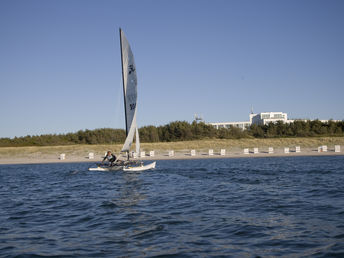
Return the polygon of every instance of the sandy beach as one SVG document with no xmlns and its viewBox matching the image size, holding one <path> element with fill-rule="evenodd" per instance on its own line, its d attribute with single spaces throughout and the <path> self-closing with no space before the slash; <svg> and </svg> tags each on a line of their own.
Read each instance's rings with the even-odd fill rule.
<svg viewBox="0 0 344 258">
<path fill-rule="evenodd" d="M 314 147 L 301 148 L 300 152 L 296 152 L 296 148 L 290 148 L 289 153 L 285 153 L 284 148 L 274 148 L 273 153 L 269 153 L 267 148 L 258 148 L 258 153 L 254 153 L 254 148 L 249 148 L 249 154 L 244 154 L 244 149 L 235 148 L 227 149 L 225 155 L 220 155 L 220 150 L 213 149 L 213 155 L 209 155 L 209 150 L 196 150 L 195 156 L 191 155 L 191 150 L 184 150 L 174 151 L 174 156 L 169 156 L 169 152 L 164 150 L 154 151 L 154 156 L 149 156 L 150 153 L 146 151 L 145 156 L 138 158 L 141 160 L 167 160 L 190 159 L 203 159 L 226 158 L 247 158 L 270 157 L 279 157 L 315 156 L 344 155 L 343 148 L 344 146 L 341 146 L 341 151 L 335 153 L 334 146 L 327 148 L 327 151 L 318 150 L 318 148 Z M 97 162 L 101 161 L 104 155 L 100 153 L 94 153 L 94 158 L 90 160 L 86 151 L 83 156 L 79 153 L 71 153 L 66 150 L 65 159 L 60 159 L 60 154 L 63 153 L 63 148 L 60 148 L 53 150 L 49 153 L 45 153 L 40 151 L 11 156 L 5 155 L 0 155 L 0 164 L 29 164 L 52 163 L 88 162 Z M 126 159 L 125 155 L 120 155 L 120 159 Z M 115 154 L 119 155 L 118 152 Z"/>
<path fill-rule="evenodd" d="M 261 139 L 254 138 L 248 139 L 214 139 L 190 141 L 171 142 L 141 143 L 141 151 L 145 151 L 145 156 L 139 159 L 146 160 L 161 160 L 184 159 L 226 158 L 257 157 L 299 156 L 344 155 L 344 137 L 318 137 L 316 138 L 283 138 Z M 86 162 L 100 162 L 108 149 L 119 156 L 123 144 L 108 144 L 106 145 L 75 145 L 53 146 L 2 147 L 0 147 L 0 164 L 24 164 L 47 163 Z M 320 146 L 327 146 L 327 151 L 317 151 Z M 335 152 L 335 146 L 340 146 L 340 152 Z M 89 153 L 94 153 L 94 159 L 89 159 Z M 221 148 L 225 150 L 225 155 L 220 155 Z M 268 153 L 269 147 L 273 147 L 273 153 Z M 169 156 L 170 150 L 174 150 L 174 156 Z M 60 159 L 60 154 L 65 154 L 65 159 Z M 300 152 L 296 152 L 296 146 L 300 146 Z M 213 149 L 213 155 L 209 155 L 209 149 Z M 191 156 L 191 150 L 195 150 L 195 156 Z M 244 155 L 244 149 L 248 149 L 249 153 Z M 285 147 L 289 148 L 289 153 L 285 153 Z M 258 153 L 254 153 L 254 148 L 258 148 Z M 150 156 L 150 151 L 154 151 L 154 156 Z M 136 148 L 134 143 L 133 149 Z M 126 159 L 123 155 L 122 159 Z"/>
</svg>

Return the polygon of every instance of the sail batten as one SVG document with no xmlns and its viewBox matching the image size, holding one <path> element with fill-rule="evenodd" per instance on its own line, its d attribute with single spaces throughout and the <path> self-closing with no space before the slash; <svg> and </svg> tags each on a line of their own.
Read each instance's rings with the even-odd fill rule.
<svg viewBox="0 0 344 258">
<path fill-rule="evenodd" d="M 125 114 L 126 132 L 126 139 L 124 144 L 122 148 L 122 152 L 129 152 L 131 146 L 135 135 L 137 130 L 136 118 L 137 106 L 137 81 L 136 68 L 132 51 L 128 41 L 123 32 L 120 28 L 120 37 L 122 68 L 123 89 L 124 97 Z"/>
</svg>

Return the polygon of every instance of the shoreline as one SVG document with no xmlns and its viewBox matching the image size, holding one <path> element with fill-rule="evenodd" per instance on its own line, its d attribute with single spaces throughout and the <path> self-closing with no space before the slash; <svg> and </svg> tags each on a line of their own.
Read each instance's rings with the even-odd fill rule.
<svg viewBox="0 0 344 258">
<path fill-rule="evenodd" d="M 274 154 L 264 150 L 254 154 L 251 148 L 249 154 L 244 154 L 243 151 L 234 150 L 223 155 L 218 152 L 215 152 L 211 155 L 204 151 L 196 151 L 196 156 L 191 156 L 191 151 L 176 151 L 173 156 L 168 156 L 166 150 L 164 153 L 157 151 L 153 157 L 149 156 L 135 159 L 138 160 L 147 161 L 158 160 L 178 160 L 211 159 L 222 159 L 245 158 L 290 157 L 317 156 L 315 157 L 326 156 L 344 156 L 344 151 L 336 152 L 332 149 L 322 152 L 318 152 L 318 150 L 314 148 L 307 148 L 301 149 L 301 153 L 291 149 L 289 153 L 284 153 L 284 149 L 279 148 L 274 150 Z M 56 154 L 49 154 L 51 155 L 30 156 L 15 158 L 0 157 L 0 165 L 14 165 L 37 164 L 60 163 L 99 163 L 102 159 L 101 155 L 95 155 L 94 159 L 90 159 L 82 155 L 66 155 L 66 159 L 60 160 Z M 125 156 L 120 155 L 120 159 L 125 159 Z"/>
</svg>

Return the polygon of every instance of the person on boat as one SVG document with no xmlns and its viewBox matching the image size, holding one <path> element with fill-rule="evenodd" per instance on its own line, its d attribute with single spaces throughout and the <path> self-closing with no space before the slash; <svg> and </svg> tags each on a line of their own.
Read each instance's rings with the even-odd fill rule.
<svg viewBox="0 0 344 258">
<path fill-rule="evenodd" d="M 107 161 L 109 162 L 109 166 L 113 166 L 114 162 L 118 159 L 117 158 L 113 153 L 112 155 L 111 151 L 108 151 L 106 155 L 102 161 L 101 164 L 104 164 L 104 161 L 108 160 Z"/>
</svg>

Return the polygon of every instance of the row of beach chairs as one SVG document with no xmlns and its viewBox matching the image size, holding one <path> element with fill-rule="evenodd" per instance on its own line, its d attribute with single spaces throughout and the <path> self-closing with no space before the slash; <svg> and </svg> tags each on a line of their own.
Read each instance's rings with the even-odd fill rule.
<svg viewBox="0 0 344 258">
<path fill-rule="evenodd" d="M 273 147 L 269 147 L 267 152 L 265 151 L 260 153 L 258 148 L 254 148 L 250 150 L 248 147 L 243 150 L 243 154 L 254 154 L 265 153 L 272 154 L 274 153 L 274 149 Z M 155 151 L 151 151 L 146 154 L 146 153 L 147 152 L 143 151 L 139 153 L 132 152 L 131 155 L 132 158 L 143 158 L 147 156 L 152 157 L 156 156 L 155 155 Z M 291 152 L 300 153 L 301 151 L 301 147 L 299 146 L 295 146 L 295 148 L 290 149 L 292 148 L 286 147 L 284 149 L 284 153 L 287 154 Z M 328 150 L 327 145 L 322 145 L 324 146 L 319 146 L 317 150 L 319 152 L 327 152 Z M 337 153 L 341 151 L 340 145 L 335 145 L 334 148 L 334 152 L 338 152 Z M 167 154 L 168 157 L 172 157 L 175 155 L 174 150 L 170 150 Z M 208 151 L 208 155 L 210 156 L 214 156 L 215 154 L 213 149 L 209 149 Z M 225 156 L 226 154 L 226 149 L 221 149 L 219 155 L 221 156 Z M 197 156 L 196 150 L 192 149 L 194 150 L 191 150 L 189 155 L 192 156 Z M 95 157 L 94 153 L 90 152 L 87 158 L 90 159 L 94 159 Z M 67 156 L 64 153 L 60 154 L 60 160 L 65 160 Z"/>
<path fill-rule="evenodd" d="M 269 147 L 267 152 L 259 152 L 259 148 L 253 148 L 251 152 L 249 148 L 245 148 L 243 151 L 243 153 L 248 155 L 249 154 L 253 153 L 254 154 L 265 153 L 272 154 L 274 153 L 274 149 L 273 147 Z M 300 153 L 301 153 L 301 148 L 300 146 L 296 146 L 293 150 L 288 147 L 285 147 L 283 150 L 285 154 L 287 154 L 291 152 Z M 318 147 L 318 152 L 327 152 L 328 150 L 327 146 L 325 145 Z M 335 145 L 334 152 L 340 152 L 340 145 Z M 213 149 L 209 149 L 208 154 L 209 156 L 213 156 L 215 154 L 214 153 Z M 226 155 L 226 151 L 225 149 L 221 149 L 220 151 L 220 155 L 222 156 Z M 196 156 L 196 152 L 195 150 L 191 150 L 190 155 L 192 156 Z M 174 156 L 172 155 L 174 154 L 170 155 L 168 156 Z"/>
</svg>

